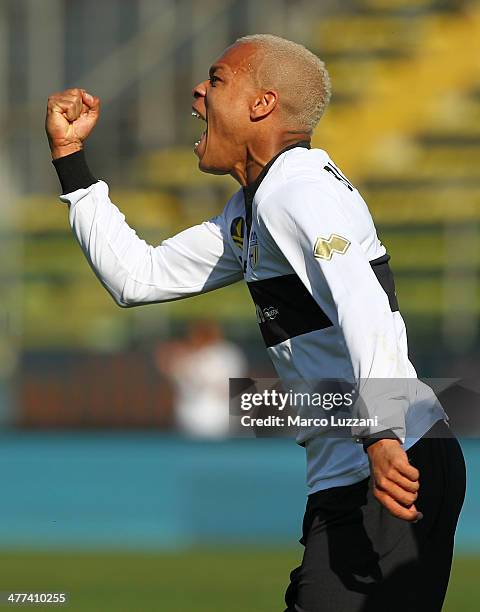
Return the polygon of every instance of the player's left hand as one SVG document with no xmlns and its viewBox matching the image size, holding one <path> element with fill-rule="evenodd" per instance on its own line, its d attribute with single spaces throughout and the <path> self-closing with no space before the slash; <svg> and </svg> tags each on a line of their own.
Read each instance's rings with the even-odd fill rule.
<svg viewBox="0 0 480 612">
<path fill-rule="evenodd" d="M 409 463 L 407 455 L 398 440 L 384 439 L 372 444 L 367 451 L 369 457 L 373 482 L 373 491 L 376 498 L 393 516 L 411 522 L 419 521 L 423 516 L 414 505 L 418 496 L 419 486 L 419 471 Z"/>
</svg>

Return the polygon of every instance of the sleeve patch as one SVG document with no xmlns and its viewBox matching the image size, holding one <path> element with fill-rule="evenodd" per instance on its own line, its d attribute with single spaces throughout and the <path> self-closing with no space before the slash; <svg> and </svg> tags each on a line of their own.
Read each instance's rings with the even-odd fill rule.
<svg viewBox="0 0 480 612">
<path fill-rule="evenodd" d="M 331 260 L 334 253 L 345 254 L 350 245 L 350 241 L 336 234 L 331 234 L 329 238 L 318 237 L 315 243 L 313 256 L 320 259 Z"/>
</svg>

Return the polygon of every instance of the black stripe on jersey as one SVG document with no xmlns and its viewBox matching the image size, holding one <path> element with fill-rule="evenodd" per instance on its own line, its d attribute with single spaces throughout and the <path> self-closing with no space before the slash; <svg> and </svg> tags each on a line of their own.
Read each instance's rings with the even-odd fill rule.
<svg viewBox="0 0 480 612">
<path fill-rule="evenodd" d="M 350 191 L 351 191 L 355 190 L 353 186 L 348 180 L 333 164 L 329 162 L 328 164 L 324 166 L 324 170 L 331 173 L 336 179 L 344 184 Z"/>
<path fill-rule="evenodd" d="M 370 264 L 380 284 L 388 297 L 391 311 L 394 312 L 399 311 L 399 307 L 395 289 L 395 284 L 393 274 L 389 265 L 390 256 L 386 252 L 386 254 L 374 260 L 370 261 Z"/>
<path fill-rule="evenodd" d="M 263 338 L 267 347 L 273 346 L 293 337 L 332 326 L 332 323 L 311 295 L 296 273 L 247 283 L 257 311 L 257 318 Z"/>
<path fill-rule="evenodd" d="M 267 347 L 273 346 L 293 337 L 332 326 L 332 322 L 316 302 L 300 279 L 295 273 L 246 283 L 256 307 L 257 319 L 264 340 Z M 386 254 L 370 262 L 373 271 L 379 283 L 387 295 L 392 313 L 399 310 L 395 289 L 394 279 L 389 263 L 390 256 Z"/>
<path fill-rule="evenodd" d="M 352 189 L 356 189 L 355 188 L 352 184 L 347 178 L 340 170 L 332 161 L 329 161 L 328 163 L 328 167 L 329 166 L 335 170 L 338 175 L 352 187 Z"/>
</svg>

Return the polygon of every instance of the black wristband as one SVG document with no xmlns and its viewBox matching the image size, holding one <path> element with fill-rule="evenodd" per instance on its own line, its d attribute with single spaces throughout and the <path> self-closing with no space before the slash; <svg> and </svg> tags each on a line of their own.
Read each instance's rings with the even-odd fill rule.
<svg viewBox="0 0 480 612">
<path fill-rule="evenodd" d="M 63 194 L 72 192 L 82 188 L 87 188 L 98 181 L 92 174 L 87 164 L 84 152 L 85 151 L 81 150 L 66 156 L 61 157 L 52 161 L 61 184 Z"/>
<path fill-rule="evenodd" d="M 401 443 L 401 441 L 397 435 L 391 430 L 383 430 L 385 431 L 378 432 L 367 438 L 362 438 L 360 441 L 362 442 L 364 451 L 367 452 L 368 448 L 377 442 L 384 439 L 391 439 L 396 440 Z"/>
</svg>

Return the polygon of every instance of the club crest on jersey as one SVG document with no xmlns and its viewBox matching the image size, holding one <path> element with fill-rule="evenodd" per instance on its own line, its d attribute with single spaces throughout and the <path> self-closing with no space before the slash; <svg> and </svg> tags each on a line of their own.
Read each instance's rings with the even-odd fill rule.
<svg viewBox="0 0 480 612">
<path fill-rule="evenodd" d="M 314 250 L 314 257 L 330 261 L 334 253 L 343 254 L 347 251 L 350 245 L 350 241 L 336 234 L 331 234 L 329 238 L 318 237 L 315 243 Z"/>
<path fill-rule="evenodd" d="M 245 222 L 243 217 L 237 217 L 233 219 L 230 228 L 231 236 L 233 241 L 239 248 L 243 250 L 244 239 L 245 229 Z"/>
<path fill-rule="evenodd" d="M 252 269 L 256 267 L 259 257 L 259 251 L 257 235 L 255 231 L 252 231 L 250 237 L 248 258 L 250 266 Z"/>
</svg>

